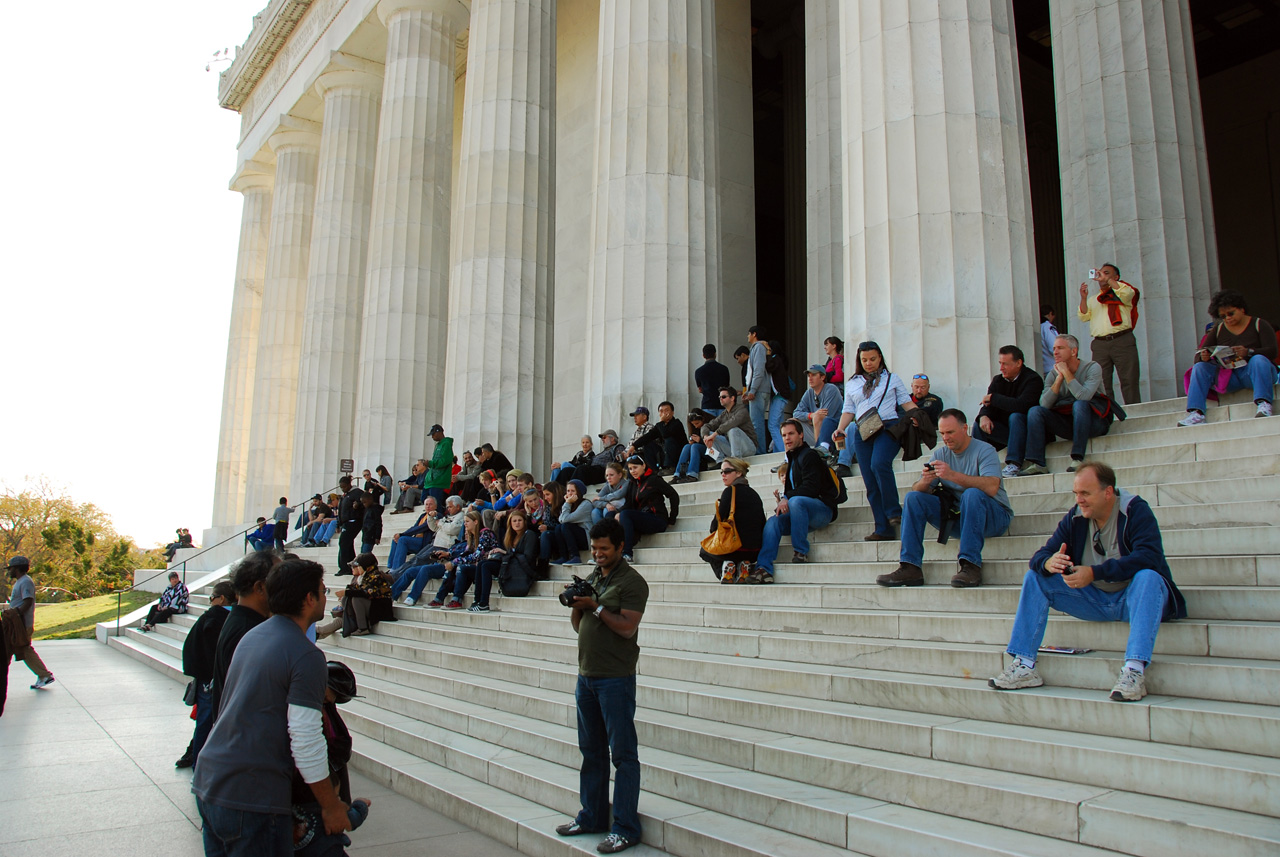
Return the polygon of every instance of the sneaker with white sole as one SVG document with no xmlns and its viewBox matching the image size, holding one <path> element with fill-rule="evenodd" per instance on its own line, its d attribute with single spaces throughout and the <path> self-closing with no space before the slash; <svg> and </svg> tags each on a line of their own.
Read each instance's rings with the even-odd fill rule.
<svg viewBox="0 0 1280 857">
<path fill-rule="evenodd" d="M 989 687 L 1002 690 L 1010 690 L 1039 687 L 1044 684 L 1043 680 L 1036 671 L 1034 666 L 1027 666 L 1020 659 L 1016 659 L 1001 674 L 988 680 Z"/>
<path fill-rule="evenodd" d="M 49 675 L 38 679 L 31 687 L 31 689 L 36 690 L 44 688 L 55 682 L 55 678 L 51 675 Z"/>
<path fill-rule="evenodd" d="M 1272 403 L 1264 400 L 1256 402 L 1257 410 L 1255 414 L 1255 418 L 1272 416 L 1273 412 L 1272 407 Z"/>
<path fill-rule="evenodd" d="M 1005 464 L 1001 472 L 1001 476 L 1004 478 L 1011 478 L 1019 476 L 1020 466 L 1017 464 Z"/>
<path fill-rule="evenodd" d="M 404 606 L 408 607 L 412 607 L 416 605 L 416 601 L 413 597 L 408 597 L 403 602 Z"/>
<path fill-rule="evenodd" d="M 1032 462 L 1025 462 L 1019 472 L 1019 476 L 1028 476 L 1046 474 L 1050 472 L 1048 468 L 1043 464 Z"/>
<path fill-rule="evenodd" d="M 474 613 L 487 613 L 491 612 L 489 606 L 474 603 L 467 607 L 465 612 Z"/>
<path fill-rule="evenodd" d="M 1186 427 L 1205 424 L 1207 422 L 1205 415 L 1197 411 L 1192 410 L 1187 412 L 1187 416 L 1176 424 L 1181 427 Z"/>
<path fill-rule="evenodd" d="M 1119 678 L 1110 695 L 1110 699 L 1114 701 L 1137 701 L 1146 696 L 1147 692 L 1145 688 L 1145 673 L 1125 667 L 1121 672 Z"/>
<path fill-rule="evenodd" d="M 607 854 L 618 853 L 631 847 L 638 844 L 638 840 L 631 839 L 616 833 L 609 833 L 602 842 L 598 844 L 596 850 L 600 853 Z"/>
</svg>

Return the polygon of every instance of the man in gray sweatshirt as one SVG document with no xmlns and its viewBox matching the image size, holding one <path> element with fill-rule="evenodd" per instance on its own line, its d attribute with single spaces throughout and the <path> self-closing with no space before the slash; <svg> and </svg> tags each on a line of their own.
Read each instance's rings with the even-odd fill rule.
<svg viewBox="0 0 1280 857">
<path fill-rule="evenodd" d="M 1079 342 L 1073 335 L 1060 335 L 1055 340 L 1053 350 L 1054 364 L 1046 375 L 1046 383 L 1038 404 L 1029 410 L 1026 425 L 1026 451 L 1023 466 L 1018 475 L 1023 476 L 1047 473 L 1045 448 L 1052 434 L 1072 441 L 1070 472 L 1074 472 L 1078 463 L 1082 461 L 1089 438 L 1105 435 L 1108 431 L 1113 417 L 1112 403 L 1101 390 L 1102 370 L 1096 362 L 1082 362 L 1078 357 Z"/>
<path fill-rule="evenodd" d="M 742 399 L 748 405 L 756 441 L 756 454 L 762 455 L 767 452 L 768 438 L 767 421 L 772 395 L 772 387 L 765 367 L 766 357 L 763 332 L 759 326 L 753 326 L 748 329 L 747 339 L 750 350 L 746 366 L 746 379 Z"/>
</svg>

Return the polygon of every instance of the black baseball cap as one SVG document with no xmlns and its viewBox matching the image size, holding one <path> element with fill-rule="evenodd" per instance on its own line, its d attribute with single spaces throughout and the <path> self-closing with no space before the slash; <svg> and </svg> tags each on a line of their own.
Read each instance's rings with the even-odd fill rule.
<svg viewBox="0 0 1280 857">
<path fill-rule="evenodd" d="M 435 424 L 430 428 L 429 434 L 433 435 L 436 433 L 444 433 L 444 428 L 439 424 Z"/>
<path fill-rule="evenodd" d="M 22 568 L 26 569 L 30 567 L 30 563 L 27 557 L 19 555 L 14 555 L 9 561 L 7 565 L 8 568 Z"/>
</svg>

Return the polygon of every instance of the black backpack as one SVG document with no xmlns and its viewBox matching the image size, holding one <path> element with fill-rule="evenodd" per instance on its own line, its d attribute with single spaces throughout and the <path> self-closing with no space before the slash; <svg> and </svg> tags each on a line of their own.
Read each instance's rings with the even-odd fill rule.
<svg viewBox="0 0 1280 857">
<path fill-rule="evenodd" d="M 513 550 L 503 558 L 498 577 L 498 583 L 501 594 L 505 597 L 524 597 L 528 595 L 536 578 L 536 573 L 524 555 Z"/>
</svg>

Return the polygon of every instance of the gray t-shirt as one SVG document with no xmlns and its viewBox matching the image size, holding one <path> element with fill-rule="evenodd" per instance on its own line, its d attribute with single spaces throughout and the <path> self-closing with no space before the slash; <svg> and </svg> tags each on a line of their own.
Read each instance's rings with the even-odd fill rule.
<svg viewBox="0 0 1280 857">
<path fill-rule="evenodd" d="M 274 521 L 283 523 L 287 525 L 293 508 L 281 504 L 275 511 L 273 515 Z"/>
<path fill-rule="evenodd" d="M 1001 464 L 997 453 L 993 446 L 983 441 L 971 439 L 963 453 L 957 454 L 941 443 L 932 453 L 931 461 L 942 461 L 949 467 L 965 475 L 972 476 L 1001 478 L 1000 486 L 993 499 L 1012 514 L 1012 510 L 1001 476 Z M 962 494 L 964 489 L 956 483 L 946 480 L 941 481 L 958 497 Z"/>
<path fill-rule="evenodd" d="M 26 610 L 22 611 L 29 634 L 34 628 L 34 599 L 35 591 L 34 584 L 29 574 L 25 574 L 13 583 L 9 604 L 11 608 L 18 608 L 21 603 L 28 598 L 32 598 L 32 603 Z"/>
<path fill-rule="evenodd" d="M 226 808 L 261 813 L 291 813 L 291 778 L 295 767 L 289 738 L 287 710 L 290 704 L 321 710 L 327 683 L 327 669 L 324 655 L 290 617 L 276 615 L 249 631 L 236 648 L 223 693 L 218 717 L 201 753 L 192 788 L 201 801 Z"/>
<path fill-rule="evenodd" d="M 1081 564 L 1087 566 L 1096 566 L 1111 558 L 1120 557 L 1118 538 L 1118 519 L 1121 503 L 1115 502 L 1106 521 L 1100 526 L 1093 522 L 1088 525 L 1089 537 L 1086 542 L 1082 557 Z M 1100 590 L 1111 593 L 1117 592 L 1129 586 L 1130 580 L 1112 581 L 1093 580 L 1092 585 Z M 1095 540 L 1104 551 L 1101 555 L 1095 549 Z"/>
</svg>

